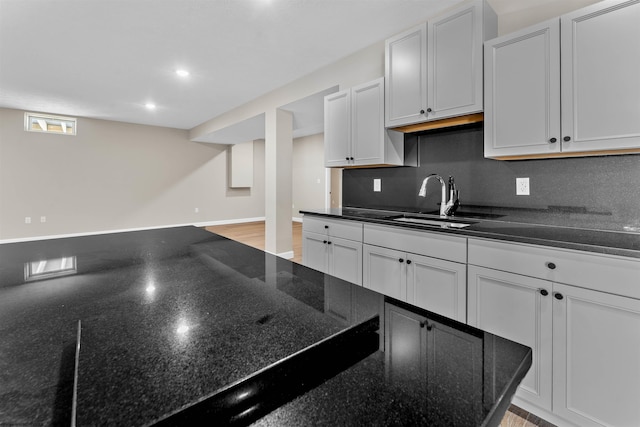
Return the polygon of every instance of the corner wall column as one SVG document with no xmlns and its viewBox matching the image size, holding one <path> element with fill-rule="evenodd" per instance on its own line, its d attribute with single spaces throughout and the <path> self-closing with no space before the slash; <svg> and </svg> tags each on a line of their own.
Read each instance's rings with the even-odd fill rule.
<svg viewBox="0 0 640 427">
<path fill-rule="evenodd" d="M 265 236 L 265 251 L 287 258 L 293 258 L 292 245 L 292 217 L 291 213 L 292 199 L 292 155 L 293 133 L 293 117 L 291 112 L 278 109 L 266 110 L 265 119 L 265 215 L 266 219 Z"/>
</svg>

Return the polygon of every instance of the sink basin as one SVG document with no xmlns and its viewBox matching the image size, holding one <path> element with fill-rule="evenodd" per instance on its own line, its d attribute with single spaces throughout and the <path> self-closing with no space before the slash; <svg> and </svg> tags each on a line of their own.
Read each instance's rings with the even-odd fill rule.
<svg viewBox="0 0 640 427">
<path fill-rule="evenodd" d="M 464 228 L 469 226 L 475 224 L 475 222 L 464 221 L 459 221 L 451 220 L 447 218 L 429 218 L 414 216 L 401 215 L 399 216 L 394 216 L 386 218 L 386 219 L 399 222 L 409 223 L 422 225 L 433 226 L 444 228 Z"/>
</svg>

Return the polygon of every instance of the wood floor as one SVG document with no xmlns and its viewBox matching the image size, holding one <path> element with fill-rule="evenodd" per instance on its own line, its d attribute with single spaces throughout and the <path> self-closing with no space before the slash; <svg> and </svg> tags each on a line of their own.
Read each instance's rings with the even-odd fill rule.
<svg viewBox="0 0 640 427">
<path fill-rule="evenodd" d="M 259 249 L 264 250 L 265 246 L 265 223 L 263 221 L 247 223 L 204 227 L 206 230 L 240 242 Z M 500 427 L 555 427 L 554 425 L 512 404 L 501 422 Z M 292 223 L 294 258 L 290 260 L 302 264 L 302 224 L 297 222 Z"/>
<path fill-rule="evenodd" d="M 265 251 L 265 221 L 225 225 L 204 227 L 206 230 L 240 242 Z M 294 256 L 290 261 L 302 264 L 302 223 L 298 222 L 292 222 L 292 243 Z"/>
</svg>

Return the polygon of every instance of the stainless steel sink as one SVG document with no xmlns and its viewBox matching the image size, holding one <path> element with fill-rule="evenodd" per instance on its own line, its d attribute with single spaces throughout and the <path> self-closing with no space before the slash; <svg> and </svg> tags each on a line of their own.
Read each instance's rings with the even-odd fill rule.
<svg viewBox="0 0 640 427">
<path fill-rule="evenodd" d="M 475 222 L 469 222 L 455 221 L 445 218 L 427 218 L 415 216 L 410 216 L 403 215 L 399 216 L 389 217 L 387 219 L 394 221 L 424 225 L 431 226 L 435 226 L 443 228 L 464 228 L 469 226 L 475 224 Z"/>
</svg>

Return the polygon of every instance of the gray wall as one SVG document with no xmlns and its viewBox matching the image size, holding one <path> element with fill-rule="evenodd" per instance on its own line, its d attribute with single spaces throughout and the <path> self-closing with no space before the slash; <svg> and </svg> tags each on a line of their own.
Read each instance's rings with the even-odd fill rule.
<svg viewBox="0 0 640 427">
<path fill-rule="evenodd" d="M 420 166 L 416 168 L 352 169 L 343 171 L 343 206 L 419 211 L 437 211 L 440 198 L 439 186 L 430 183 L 428 189 L 431 195 L 425 199 L 417 196 L 422 180 L 433 172 L 446 178 L 453 174 L 461 194 L 462 210 L 476 206 L 516 208 L 541 223 L 548 222 L 551 213 L 555 219 L 565 220 L 565 225 L 586 226 L 592 228 L 617 229 L 619 225 L 640 225 L 640 155 L 509 161 L 492 160 L 483 158 L 483 133 L 482 124 L 425 133 L 419 138 Z M 515 177 L 530 177 L 531 196 L 515 196 Z M 382 178 L 382 193 L 373 193 L 373 178 Z"/>
<path fill-rule="evenodd" d="M 78 136 L 52 135 L 24 131 L 23 111 L 0 108 L 0 239 L 7 239 L 195 223 L 247 218 L 264 217 L 264 179 L 255 179 L 254 188 L 233 190 L 227 188 L 227 146 L 189 142 L 188 131 L 99 120 L 78 118 Z M 255 177 L 264 177 L 264 144 L 256 144 L 254 152 Z M 32 224 L 25 224 L 26 215 L 32 218 Z M 40 216 L 46 216 L 46 223 L 40 223 Z"/>
</svg>

